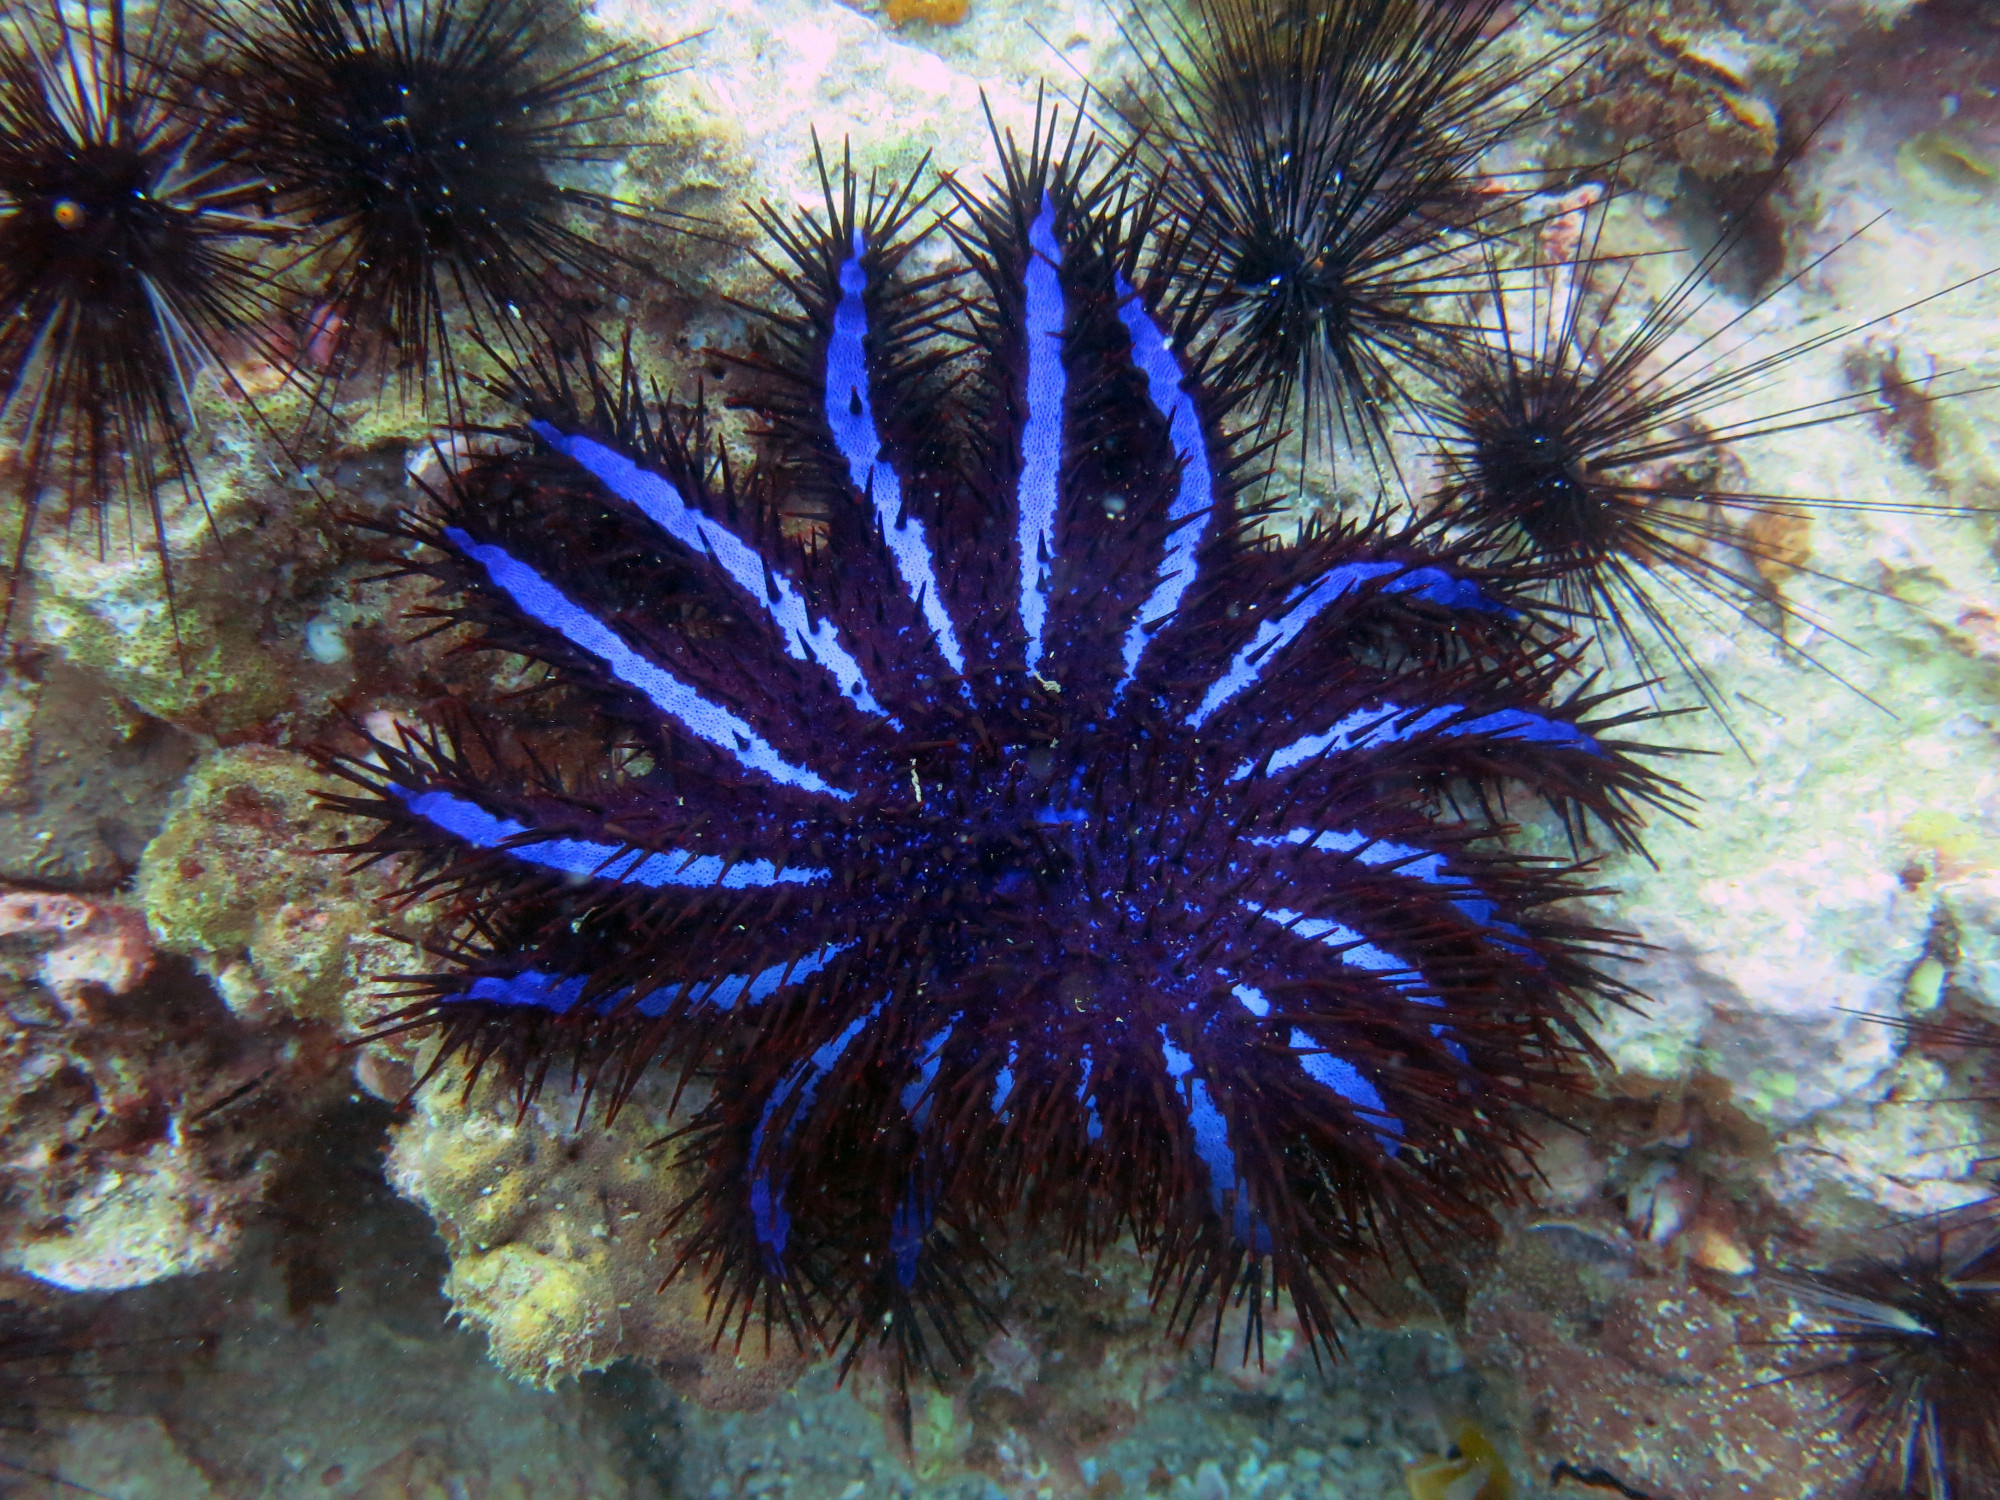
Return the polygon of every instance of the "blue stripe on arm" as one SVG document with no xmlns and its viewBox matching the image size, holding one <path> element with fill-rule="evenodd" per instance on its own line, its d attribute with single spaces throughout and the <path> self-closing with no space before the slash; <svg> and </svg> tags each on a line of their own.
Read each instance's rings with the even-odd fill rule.
<svg viewBox="0 0 2000 1500">
<path fill-rule="evenodd" d="M 1486 595 L 1477 585 L 1434 566 L 1411 568 L 1401 562 L 1348 563 L 1330 569 L 1316 581 L 1297 590 L 1279 618 L 1262 622 L 1251 642 L 1239 651 L 1222 678 L 1213 683 L 1202 702 L 1185 722 L 1197 729 L 1221 706 L 1256 682 L 1269 661 L 1327 607 L 1365 582 L 1394 574 L 1382 586 L 1385 592 L 1404 592 L 1456 608 L 1509 615 L 1516 612 Z"/>
<path fill-rule="evenodd" d="M 852 485 L 870 500 L 899 576 L 912 598 L 918 600 L 940 650 L 954 672 L 964 673 L 965 655 L 938 587 L 933 554 L 920 521 L 905 514 L 900 478 L 885 457 L 873 412 L 865 345 L 868 329 L 866 304 L 867 274 L 860 261 L 866 250 L 860 226 L 854 228 L 853 255 L 842 264 L 838 277 L 842 295 L 834 311 L 826 358 L 824 416 L 836 445 L 847 463 Z"/>
<path fill-rule="evenodd" d="M 569 599 L 535 570 L 496 545 L 479 543 L 458 527 L 447 527 L 444 534 L 456 548 L 485 568 L 494 586 L 508 595 L 523 612 L 604 663 L 615 678 L 645 695 L 661 713 L 679 722 L 695 736 L 723 749 L 747 768 L 760 771 L 780 784 L 848 800 L 854 795 L 830 785 L 812 771 L 789 763 L 743 719 L 718 705 L 629 647 L 609 626 Z"/>
<path fill-rule="evenodd" d="M 1367 1122 L 1389 1155 L 1395 1153 L 1398 1138 L 1404 1133 L 1403 1122 L 1388 1110 L 1378 1089 L 1354 1064 L 1320 1046 L 1304 1030 L 1292 1028 L 1288 1043 L 1303 1071 L 1317 1083 L 1346 1100 L 1357 1109 L 1378 1118 Z M 1246 984 L 1235 984 L 1232 992 L 1246 1010 L 1261 1019 L 1268 1017 L 1272 1005 L 1261 991 Z"/>
<path fill-rule="evenodd" d="M 941 1062 L 941 1054 L 953 1031 L 953 1023 L 948 1023 L 924 1042 L 919 1053 L 917 1077 L 904 1086 L 899 1096 L 901 1106 L 910 1119 L 914 1129 L 921 1133 L 927 1125 L 934 1101 L 930 1092 Z"/>
<path fill-rule="evenodd" d="M 934 1217 L 936 1194 L 925 1191 L 914 1174 L 892 1216 L 888 1250 L 895 1265 L 899 1285 L 906 1291 L 914 1285 L 920 1260 Z"/>
<path fill-rule="evenodd" d="M 1247 1184 L 1238 1178 L 1234 1153 L 1228 1138 L 1227 1122 L 1215 1104 L 1204 1080 L 1198 1076 L 1189 1077 L 1194 1068 L 1192 1056 L 1169 1041 L 1166 1026 L 1158 1027 L 1168 1077 L 1179 1085 L 1183 1079 L 1188 1120 L 1194 1134 L 1196 1153 L 1208 1174 L 1212 1207 L 1222 1212 L 1225 1194 L 1233 1188 L 1235 1197 L 1232 1231 L 1237 1240 L 1261 1254 L 1269 1252 L 1271 1242 L 1268 1229 L 1253 1213 Z"/>
<path fill-rule="evenodd" d="M 510 976 L 484 976 L 474 980 L 463 995 L 451 998 L 503 1006 L 537 1010 L 560 1016 L 572 1010 L 580 998 L 587 982 L 586 976 L 563 976 L 536 970 L 530 970 Z"/>
<path fill-rule="evenodd" d="M 1466 720 L 1462 705 L 1446 704 L 1416 713 L 1392 703 L 1379 707 L 1352 711 L 1325 731 L 1300 738 L 1272 753 L 1264 763 L 1265 774 L 1274 776 L 1325 754 L 1371 749 L 1434 732 L 1445 737 L 1479 736 L 1554 745 L 1601 754 L 1600 742 L 1573 723 L 1519 709 L 1504 709 Z M 1246 779 L 1257 770 L 1257 761 L 1245 760 L 1231 773 L 1231 782 Z"/>
<path fill-rule="evenodd" d="M 1197 554 L 1213 504 L 1214 478 L 1199 413 L 1182 386 L 1184 372 L 1169 343 L 1130 284 L 1121 273 L 1114 282 L 1120 301 L 1118 312 L 1131 337 L 1133 359 L 1146 378 L 1150 402 L 1168 421 L 1171 438 L 1182 463 L 1179 486 L 1168 511 L 1169 535 L 1154 587 L 1127 631 L 1123 648 L 1124 668 L 1116 691 L 1121 693 L 1134 675 L 1151 635 L 1148 627 L 1174 614 L 1195 576 Z"/>
<path fill-rule="evenodd" d="M 1242 1006 L 1252 1014 L 1260 1019 L 1268 1017 L 1271 1007 L 1269 1000 L 1261 991 L 1252 986 L 1238 983 L 1232 987 L 1232 993 Z"/>
<path fill-rule="evenodd" d="M 758 1005 L 782 988 L 798 984 L 827 968 L 837 955 L 855 946 L 855 939 L 842 942 L 827 944 L 809 953 L 767 967 L 751 975 L 729 975 L 710 981 L 696 981 L 693 987 L 696 999 L 701 1003 L 722 1010 L 732 1010 L 739 1000 L 746 1000 L 752 1006 Z M 663 997 L 670 998 L 680 987 L 674 986 L 648 995 L 637 1007 L 644 1014 L 660 1014 L 666 1007 Z"/>
<path fill-rule="evenodd" d="M 1087 1112 L 1086 1125 L 1086 1138 L 1093 1143 L 1102 1138 L 1103 1129 L 1096 1099 L 1090 1088 L 1094 1064 L 1090 1048 L 1087 1044 L 1081 1049 L 1082 1075 L 1075 1096 L 1077 1101 L 1085 1106 Z"/>
<path fill-rule="evenodd" d="M 675 849 L 650 855 L 623 845 L 568 838 L 545 838 L 514 843 L 504 851 L 513 858 L 572 876 L 596 878 L 654 888 L 671 885 L 731 889 L 774 886 L 783 883 L 816 883 L 830 879 L 830 869 L 778 866 L 766 858 L 728 864 L 719 856 Z M 527 824 L 497 817 L 476 804 L 441 791 L 412 794 L 395 787 L 411 814 L 478 848 L 496 849 L 531 832 Z"/>
<path fill-rule="evenodd" d="M 1289 1045 L 1304 1072 L 1316 1082 L 1345 1099 L 1358 1110 L 1372 1117 L 1367 1122 L 1385 1151 L 1393 1155 L 1405 1130 L 1404 1122 L 1388 1110 L 1379 1090 L 1349 1061 L 1320 1047 L 1305 1031 L 1294 1028 L 1290 1034 Z"/>
<path fill-rule="evenodd" d="M 727 1011 L 743 998 L 756 1006 L 780 989 L 801 983 L 827 967 L 836 955 L 855 945 L 852 940 L 825 946 L 803 956 L 772 965 L 753 975 L 730 975 L 685 985 L 676 983 L 649 991 L 631 1008 L 634 1013 L 654 1019 L 666 1013 L 672 1003 L 691 987 L 694 1002 Z M 536 969 L 509 976 L 486 976 L 476 979 L 463 995 L 450 997 L 451 1001 L 471 1000 L 497 1005 L 539 1010 L 561 1016 L 575 1008 L 588 982 L 587 976 L 554 974 Z M 605 997 L 594 1007 L 599 1014 L 610 1014 L 632 994 L 629 988 Z"/>
<path fill-rule="evenodd" d="M 1282 838 L 1251 836 L 1244 841 L 1264 848 L 1291 845 L 1352 854 L 1365 866 L 1393 866 L 1390 873 L 1462 893 L 1451 898 L 1451 905 L 1476 924 L 1515 938 L 1527 938 L 1522 928 L 1498 919 L 1498 904 L 1484 894 L 1468 876 L 1451 870 L 1445 856 L 1421 847 L 1374 839 L 1357 831 L 1315 830 L 1301 827 L 1289 830 Z M 1495 942 L 1538 963 L 1540 959 L 1519 944 L 1496 938 Z"/>
<path fill-rule="evenodd" d="M 1067 376 L 1062 363 L 1062 334 L 1067 316 L 1059 276 L 1063 250 L 1054 233 L 1055 206 L 1046 192 L 1029 232 L 1031 253 L 1024 275 L 1024 335 L 1027 347 L 1027 417 L 1021 434 L 1021 469 L 1017 490 L 1017 542 L 1020 558 L 1020 614 L 1026 638 L 1025 666 L 1033 672 L 1044 654 L 1051 566 L 1055 555 L 1055 529 L 1059 504 Z"/>
<path fill-rule="evenodd" d="M 914 1170 L 892 1217 L 889 1250 L 895 1265 L 900 1286 L 906 1290 L 914 1284 L 921 1254 L 934 1218 L 937 1193 L 925 1189 L 921 1165 Z M 941 1055 L 959 1017 L 955 1017 L 922 1043 L 919 1053 L 918 1076 L 903 1087 L 898 1100 L 919 1135 L 926 1129 L 933 1107 L 932 1088 L 941 1063 Z"/>
<path fill-rule="evenodd" d="M 1194 1133 L 1197 1155 L 1207 1168 L 1213 1205 L 1220 1210 L 1225 1192 L 1235 1184 L 1236 1172 L 1234 1154 L 1229 1144 L 1226 1123 L 1210 1098 L 1204 1081 L 1196 1076 L 1186 1088 L 1189 1121 Z M 1194 1067 L 1192 1056 L 1169 1040 L 1166 1026 L 1159 1027 L 1167 1074 L 1177 1084 L 1191 1073 Z"/>
<path fill-rule="evenodd" d="M 1416 1004 L 1443 1009 L 1444 1002 L 1426 989 L 1420 971 L 1377 946 L 1366 942 L 1358 932 L 1331 919 L 1309 918 L 1295 911 L 1244 901 L 1239 904 L 1306 940 L 1316 940 L 1339 950 L 1340 963 L 1379 976 Z M 1462 1064 L 1470 1061 L 1462 1045 L 1450 1037 L 1450 1027 L 1436 1022 L 1429 1027 L 1433 1036 L 1442 1039 L 1447 1050 Z"/>
<path fill-rule="evenodd" d="M 1337 600 L 1369 580 L 1398 571 L 1401 565 L 1387 562 L 1346 564 L 1329 570 L 1313 583 L 1296 589 L 1279 619 L 1261 622 L 1251 641 L 1238 651 L 1224 675 L 1211 685 L 1200 705 L 1186 719 L 1187 726 L 1199 729 L 1219 708 L 1255 683 L 1272 657 L 1301 633 L 1311 621 Z"/>
<path fill-rule="evenodd" d="M 1361 934 L 1339 922 L 1323 918 L 1310 918 L 1286 908 L 1265 906 L 1251 901 L 1242 901 L 1242 905 L 1256 914 L 1285 928 L 1301 938 L 1339 948 L 1342 963 L 1374 973 L 1385 974 L 1412 974 L 1411 966 L 1364 939 Z"/>
<path fill-rule="evenodd" d="M 1499 738 L 1551 744 L 1582 749 L 1593 754 L 1601 754 L 1601 746 L 1596 739 L 1573 723 L 1510 707 L 1446 729 L 1447 734 L 1484 734 Z"/>
<path fill-rule="evenodd" d="M 814 620 L 794 585 L 732 531 L 688 505 L 674 485 L 610 447 L 583 436 L 565 434 L 551 424 L 535 420 L 529 427 L 554 449 L 576 462 L 613 492 L 635 506 L 665 532 L 693 552 L 710 554 L 735 584 L 767 612 L 782 632 L 789 656 L 821 664 L 859 708 L 887 717 L 867 685 L 859 664 L 841 643 L 830 619 Z"/>
<path fill-rule="evenodd" d="M 992 1114 L 1004 1118 L 1006 1105 L 1015 1085 L 1014 1069 L 1018 1063 L 1019 1045 L 1017 1041 L 1009 1041 L 1006 1062 L 996 1074 L 994 1091 L 989 1107 Z"/>
<path fill-rule="evenodd" d="M 1431 602 L 1470 612 L 1515 616 L 1519 611 L 1489 595 L 1473 581 L 1448 573 L 1435 565 L 1411 569 L 1385 586 L 1386 591 L 1412 593 Z"/>
<path fill-rule="evenodd" d="M 781 1151 L 812 1108 L 820 1082 L 835 1065 L 848 1046 L 883 1009 L 880 1001 L 866 1014 L 855 1019 L 839 1035 L 819 1047 L 808 1060 L 794 1067 L 774 1088 L 754 1128 L 750 1145 L 750 1202 L 755 1235 L 764 1252 L 767 1272 L 781 1279 L 785 1273 L 783 1261 L 792 1221 L 783 1201 L 788 1174 L 781 1173 L 774 1180 L 769 1166 L 760 1162 L 771 1117 L 796 1094 L 798 1098 L 785 1123 L 776 1150 Z"/>
<path fill-rule="evenodd" d="M 1404 711 L 1393 704 L 1382 707 L 1353 710 L 1322 733 L 1303 736 L 1271 754 L 1264 763 L 1265 775 L 1277 775 L 1327 753 L 1338 753 L 1402 741 L 1449 718 L 1455 710 L 1453 706 L 1440 706 L 1399 725 L 1396 720 Z M 1232 782 L 1245 779 L 1256 771 L 1256 761 L 1244 760 L 1231 775 Z"/>
</svg>

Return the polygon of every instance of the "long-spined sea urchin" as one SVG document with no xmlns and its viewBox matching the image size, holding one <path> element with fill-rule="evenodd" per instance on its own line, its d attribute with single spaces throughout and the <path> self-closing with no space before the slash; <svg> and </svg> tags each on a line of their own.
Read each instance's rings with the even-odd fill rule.
<svg viewBox="0 0 2000 1500">
<path fill-rule="evenodd" d="M 1903 514 L 1963 512 L 1928 499 L 1875 501 L 1756 490 L 1735 475 L 1738 447 L 1789 438 L 1880 411 L 1879 394 L 1867 389 L 1755 411 L 1757 399 L 1808 358 L 1894 314 L 1837 325 L 1758 351 L 1747 329 L 1760 311 L 1826 259 L 1822 255 L 1744 305 L 1733 304 L 1712 282 L 1712 272 L 1740 239 L 1740 229 L 1723 234 L 1663 293 L 1634 309 L 1636 260 L 1599 253 L 1608 204 L 1576 206 L 1563 253 L 1541 259 L 1519 281 L 1489 260 L 1485 286 L 1464 316 L 1487 334 L 1453 342 L 1439 363 L 1437 384 L 1417 400 L 1418 432 L 1432 443 L 1443 474 L 1430 503 L 1440 516 L 1480 540 L 1494 560 L 1543 567 L 1553 576 L 1553 598 L 1579 624 L 1618 641 L 1650 677 L 1687 679 L 1710 709 L 1723 710 L 1716 684 L 1680 634 L 1673 606 L 1715 623 L 1712 607 L 1778 641 L 1836 677 L 1817 657 L 1786 640 L 1788 623 L 1826 624 L 1780 597 L 1759 568 L 1816 571 L 1759 536 L 1754 522 L 1822 510 Z"/>
<path fill-rule="evenodd" d="M 1546 101 L 1594 39 L 1588 31 L 1540 57 L 1519 61 L 1495 42 L 1513 16 L 1505 0 L 1196 0 L 1187 9 L 1134 7 L 1123 28 L 1139 56 L 1144 92 L 1115 110 L 1178 223 L 1160 248 L 1179 274 L 1206 278 L 1217 321 L 1228 329 L 1229 373 L 1257 385 L 1260 418 L 1269 425 L 1296 418 L 1309 451 L 1331 436 L 1362 452 L 1378 472 L 1388 468 L 1387 439 L 1409 388 L 1436 350 L 1462 336 L 1449 295 L 1465 285 L 1467 251 L 1510 224 L 1510 211 L 1550 174 L 1509 177 L 1496 156 L 1544 116 Z"/>
<path fill-rule="evenodd" d="M 1816 1380 L 1828 1388 L 1836 1417 L 1863 1454 L 1863 1480 L 1874 1494 L 1905 1500 L 1967 1500 L 2000 1492 L 2000 1278 L 2000 1247 L 1990 1222 L 1966 1226 L 1906 1228 L 1896 1252 L 1832 1269 L 1784 1276 L 1779 1283 L 1795 1300 L 1833 1326 L 1785 1341 L 1808 1354 L 1809 1366 L 1784 1378 Z"/>
<path fill-rule="evenodd" d="M 53 489 L 70 515 L 89 514 L 105 548 L 112 506 L 148 514 L 172 607 L 172 586 L 160 485 L 176 483 L 191 502 L 203 494 L 188 445 L 193 385 L 207 373 L 227 374 L 224 345 L 239 337 L 254 347 L 277 307 L 275 288 L 257 263 L 260 244 L 281 232 L 259 213 L 265 185 L 237 164 L 234 131 L 195 77 L 184 52 L 185 18 L 172 4 L 160 4 L 136 31 L 121 0 L 73 16 L 56 3 L 17 12 L 0 44 L 0 433 L 17 445 L 21 516 L 9 560 L 0 636 L 10 624 L 30 543 Z"/>
<path fill-rule="evenodd" d="M 318 285 L 302 338 L 332 379 L 359 360 L 399 368 L 405 389 L 428 393 L 436 376 L 448 418 L 458 418 L 463 342 L 514 352 L 568 315 L 558 280 L 566 274 L 595 284 L 613 277 L 623 260 L 599 236 L 619 220 L 661 226 L 666 218 L 609 192 L 564 180 L 564 174 L 624 160 L 633 147 L 623 127 L 623 94 L 664 71 L 673 46 L 587 43 L 571 0 L 275 0 L 270 29 L 248 29 L 231 90 L 247 153 L 306 237 L 302 273 Z"/>
</svg>

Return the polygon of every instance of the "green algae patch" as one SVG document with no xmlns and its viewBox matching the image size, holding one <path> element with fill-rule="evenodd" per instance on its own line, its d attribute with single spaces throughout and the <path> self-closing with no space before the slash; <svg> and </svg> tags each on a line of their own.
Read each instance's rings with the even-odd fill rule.
<svg viewBox="0 0 2000 1500">
<path fill-rule="evenodd" d="M 164 826 L 143 854 L 135 887 L 149 926 L 162 946 L 187 955 L 214 981 L 230 1008 L 252 1019 L 285 1012 L 295 1018 L 336 1024 L 345 1019 L 348 996 L 404 957 L 398 945 L 376 933 L 382 880 L 369 872 L 351 873 L 340 859 L 325 852 L 350 837 L 345 820 L 321 806 L 317 796 L 328 784 L 319 769 L 303 755 L 262 747 L 244 747 L 216 752 L 198 765 L 177 793 Z"/>
<path fill-rule="evenodd" d="M 1770 1117 L 1786 1113 L 1786 1107 L 1800 1095 L 1800 1080 L 1795 1073 L 1775 1069 L 1753 1068 L 1748 1077 L 1748 1087 L 1737 1091 L 1736 1101 L 1757 1117 Z"/>
<path fill-rule="evenodd" d="M 31 761 L 32 740 L 30 729 L 41 694 L 41 684 L 24 676 L 0 675 L 0 807 L 21 806 L 31 798 L 26 779 Z"/>
<path fill-rule="evenodd" d="M 330 501 L 374 511 L 401 487 L 401 447 L 350 453 L 313 481 L 280 482 L 239 432 L 218 434 L 200 474 L 207 505 L 181 500 L 166 512 L 166 569 L 156 540 L 136 515 L 110 526 L 102 538 L 85 528 L 40 535 L 30 553 L 31 604 L 24 610 L 37 640 L 150 716 L 220 740 L 268 736 L 272 721 L 289 714 L 317 715 L 353 682 L 353 661 L 316 649 L 308 629 L 335 600 L 352 596 L 360 563 L 352 536 L 330 520 Z"/>
<path fill-rule="evenodd" d="M 266 601 L 282 563 L 296 564 L 300 544 L 292 526 L 267 524 L 293 507 L 257 478 L 257 445 L 224 413 L 197 461 L 202 500 L 193 502 L 174 484 L 160 487 L 166 560 L 147 517 L 130 511 L 111 515 L 101 535 L 94 527 L 42 531 L 31 552 L 34 634 L 152 717 L 224 737 L 246 731 L 289 705 L 296 693 L 260 636 Z"/>
<path fill-rule="evenodd" d="M 101 677 L 118 693 L 151 717 L 225 737 L 247 731 L 291 706 L 294 692 L 268 651 L 261 646 L 249 616 L 224 612 L 183 615 L 183 641 L 177 645 L 173 623 L 163 599 L 69 591 L 38 606 L 37 633 L 77 667 Z"/>
<path fill-rule="evenodd" d="M 910 1437 L 913 1469 L 921 1479 L 933 1480 L 951 1473 L 960 1465 L 974 1435 L 972 1425 L 961 1418 L 952 1395 L 942 1390 L 920 1388 L 911 1392 L 911 1420 Z"/>
</svg>

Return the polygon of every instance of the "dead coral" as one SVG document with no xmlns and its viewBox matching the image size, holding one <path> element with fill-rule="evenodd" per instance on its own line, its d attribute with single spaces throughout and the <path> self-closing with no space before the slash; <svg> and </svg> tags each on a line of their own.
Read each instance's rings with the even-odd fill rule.
<svg viewBox="0 0 2000 1500">
<path fill-rule="evenodd" d="M 309 1034 L 244 1028 L 183 964 L 157 961 L 135 912 L 46 893 L 8 892 L 0 899 L 0 1004 L 9 1019 L 0 1046 L 0 1265 L 63 1288 L 100 1290 L 131 1286 L 227 1264 L 280 1159 L 277 1146 L 324 1089 L 337 1086 L 338 1056 Z"/>
</svg>

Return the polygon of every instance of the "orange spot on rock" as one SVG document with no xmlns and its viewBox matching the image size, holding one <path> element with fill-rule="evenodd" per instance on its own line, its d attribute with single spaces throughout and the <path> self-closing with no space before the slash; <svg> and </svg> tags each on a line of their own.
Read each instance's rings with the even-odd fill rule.
<svg viewBox="0 0 2000 1500">
<path fill-rule="evenodd" d="M 892 25 L 899 27 L 912 20 L 943 26 L 955 26 L 965 19 L 968 9 L 968 0 L 887 0 L 887 12 Z"/>
</svg>

